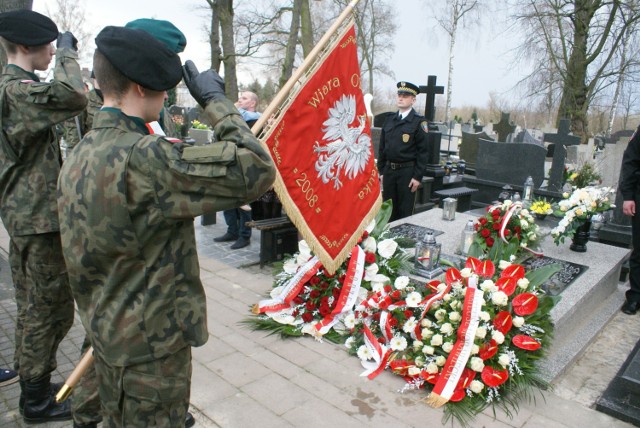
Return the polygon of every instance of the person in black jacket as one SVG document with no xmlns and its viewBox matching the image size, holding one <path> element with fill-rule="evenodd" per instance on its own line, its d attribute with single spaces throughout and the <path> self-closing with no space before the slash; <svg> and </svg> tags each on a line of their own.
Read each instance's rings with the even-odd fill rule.
<svg viewBox="0 0 640 428">
<path fill-rule="evenodd" d="M 640 203 L 640 127 L 637 128 L 631 139 L 624 153 L 622 163 L 622 177 L 620 185 L 620 189 L 623 197 L 623 213 L 632 217 L 632 252 L 630 258 L 630 287 L 626 294 L 626 300 L 621 309 L 624 314 L 633 315 L 640 309 L 640 215 L 635 215 L 638 213 L 637 208 Z"/>
<path fill-rule="evenodd" d="M 378 168 L 382 180 L 384 200 L 392 199 L 393 209 L 390 221 L 413 215 L 416 193 L 426 169 L 428 161 L 427 137 L 428 125 L 427 120 L 413 109 L 419 89 L 416 85 L 408 82 L 397 82 L 397 100 L 398 114 L 389 115 L 382 128 L 379 151 Z"/>
</svg>

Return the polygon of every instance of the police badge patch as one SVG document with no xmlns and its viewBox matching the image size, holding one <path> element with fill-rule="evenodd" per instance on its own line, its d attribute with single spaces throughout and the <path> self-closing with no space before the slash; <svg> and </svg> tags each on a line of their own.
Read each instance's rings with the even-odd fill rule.
<svg viewBox="0 0 640 428">
<path fill-rule="evenodd" d="M 427 133 L 428 133 L 428 122 L 426 121 L 422 121 L 420 125 L 424 132 Z"/>
<path fill-rule="evenodd" d="M 408 143 L 410 139 L 410 135 L 408 134 L 403 134 L 402 137 L 402 139 L 404 143 Z"/>
</svg>

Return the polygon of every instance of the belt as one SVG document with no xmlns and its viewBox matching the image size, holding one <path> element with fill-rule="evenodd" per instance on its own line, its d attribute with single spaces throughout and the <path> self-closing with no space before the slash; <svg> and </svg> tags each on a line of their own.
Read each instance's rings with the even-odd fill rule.
<svg viewBox="0 0 640 428">
<path fill-rule="evenodd" d="M 387 163 L 390 167 L 393 170 L 405 168 L 409 167 L 413 167 L 415 164 L 414 160 L 410 162 L 399 163 L 389 162 Z"/>
</svg>

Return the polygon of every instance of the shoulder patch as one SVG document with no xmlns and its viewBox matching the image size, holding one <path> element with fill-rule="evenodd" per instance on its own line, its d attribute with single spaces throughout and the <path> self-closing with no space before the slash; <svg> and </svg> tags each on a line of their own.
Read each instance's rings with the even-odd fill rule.
<svg viewBox="0 0 640 428">
<path fill-rule="evenodd" d="M 178 143 L 183 143 L 184 141 L 180 139 L 177 138 L 167 137 L 165 135 L 164 139 L 169 142 L 173 144 Z"/>
<path fill-rule="evenodd" d="M 421 127 L 425 133 L 428 133 L 428 122 L 426 121 L 422 121 L 420 124 Z"/>
</svg>

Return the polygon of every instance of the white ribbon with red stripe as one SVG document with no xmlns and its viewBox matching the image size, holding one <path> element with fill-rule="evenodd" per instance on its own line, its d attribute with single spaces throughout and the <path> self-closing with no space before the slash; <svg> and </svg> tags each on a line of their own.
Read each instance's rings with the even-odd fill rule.
<svg viewBox="0 0 640 428">
<path fill-rule="evenodd" d="M 477 277 L 471 276 L 468 280 L 468 285 L 466 290 L 462 314 L 462 320 L 457 333 L 457 340 L 447 359 L 445 364 L 436 384 L 427 399 L 427 403 L 434 407 L 439 407 L 447 403 L 453 394 L 466 365 L 470 357 L 474 342 L 475 336 L 479 323 L 479 316 L 482 308 L 483 298 L 483 292 L 477 288 Z"/>
<path fill-rule="evenodd" d="M 375 337 L 366 323 L 364 326 L 364 338 L 365 344 L 373 356 L 374 361 L 361 360 L 361 363 L 365 370 L 360 376 L 366 376 L 370 379 L 373 379 L 385 369 L 391 352 L 387 347 L 381 344 Z"/>
<path fill-rule="evenodd" d="M 505 231 L 512 216 L 522 210 L 523 206 L 521 202 L 515 202 L 512 206 L 508 208 L 504 216 L 500 225 L 499 236 L 504 243 L 509 243 L 505 235 Z M 522 247 L 526 250 L 537 256 L 543 256 L 543 253 L 535 251 L 527 247 Z M 493 206 L 489 207 L 489 211 L 493 210 Z"/>
</svg>

